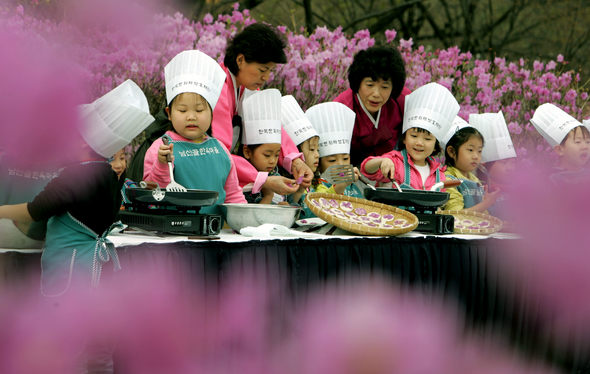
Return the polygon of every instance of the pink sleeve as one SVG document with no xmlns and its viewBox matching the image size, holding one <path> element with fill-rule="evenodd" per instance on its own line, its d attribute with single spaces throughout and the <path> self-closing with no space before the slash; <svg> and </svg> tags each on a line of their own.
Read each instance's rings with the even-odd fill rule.
<svg viewBox="0 0 590 374">
<path fill-rule="evenodd" d="M 360 169 L 361 173 L 371 180 L 377 181 L 383 183 L 390 182 L 389 178 L 386 178 L 382 173 L 379 168 L 375 173 L 371 174 L 367 173 L 365 167 L 366 164 L 369 160 L 377 158 L 388 158 L 392 160 L 394 164 L 395 170 L 394 177 L 399 183 L 403 182 L 404 176 L 404 165 L 403 160 L 401 160 L 397 157 L 393 156 L 396 151 L 392 151 L 380 156 L 371 156 L 367 158 L 361 163 L 361 167 Z"/>
<path fill-rule="evenodd" d="M 148 181 L 152 181 L 158 183 L 160 187 L 165 188 L 170 182 L 169 168 L 167 164 L 163 164 L 158 161 L 158 152 L 159 146 L 163 143 L 161 138 L 154 141 L 150 147 L 146 152 L 144 158 L 144 169 L 143 180 Z"/>
<path fill-rule="evenodd" d="M 230 77 L 228 76 L 225 81 L 218 101 L 213 111 L 211 129 L 212 127 L 212 135 L 222 143 L 227 149 L 231 148 L 233 136 L 233 126 L 232 121 L 235 110 L 235 96 Z"/>
<path fill-rule="evenodd" d="M 292 165 L 292 161 L 297 158 L 301 158 L 303 161 L 303 155 L 298 151 L 297 147 L 289 136 L 282 127 L 281 129 L 281 149 L 279 161 L 280 163 L 286 171 L 292 174 L 292 170 L 291 169 Z"/>
<path fill-rule="evenodd" d="M 255 183 L 257 180 L 259 172 L 250 162 L 241 156 L 232 154 L 231 155 L 236 167 L 239 184 L 242 187 L 250 183 Z M 266 182 L 266 178 L 262 183 Z"/>
<path fill-rule="evenodd" d="M 224 203 L 247 203 L 243 193 L 242 189 L 239 184 L 236 168 L 234 161 L 226 147 L 222 144 L 221 146 L 228 155 L 230 159 L 231 166 L 224 188 L 226 194 Z"/>
</svg>

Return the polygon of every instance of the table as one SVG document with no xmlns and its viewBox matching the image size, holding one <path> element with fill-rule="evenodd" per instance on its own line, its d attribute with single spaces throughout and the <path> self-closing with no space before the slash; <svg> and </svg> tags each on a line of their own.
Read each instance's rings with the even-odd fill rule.
<svg viewBox="0 0 590 374">
<path fill-rule="evenodd" d="M 295 302 L 303 302 L 310 290 L 331 280 L 353 283 L 356 277 L 367 274 L 380 275 L 399 284 L 442 293 L 446 299 L 456 300 L 466 315 L 466 327 L 475 329 L 501 331 L 516 346 L 527 354 L 545 359 L 560 366 L 568 372 L 586 372 L 590 366 L 590 355 L 584 350 L 558 347 L 540 335 L 540 322 L 534 305 L 527 305 L 519 295 L 522 290 L 505 288 L 500 282 L 502 272 L 491 259 L 490 253 L 515 236 L 442 236 L 411 234 L 395 237 L 365 237 L 340 235 L 331 237 L 313 238 L 274 237 L 248 238 L 223 230 L 219 240 L 191 240 L 186 237 L 154 237 L 142 235 L 117 234 L 110 237 L 117 247 L 122 266 L 131 267 L 149 257 L 173 269 L 188 268 L 190 276 L 183 280 L 192 285 L 199 284 L 208 292 L 214 292 L 237 271 L 253 271 L 265 282 L 285 285 L 286 297 Z M 40 252 L 21 252 L 10 251 L 0 254 L 4 262 L 3 278 L 12 277 L 36 264 L 38 269 Z"/>
</svg>

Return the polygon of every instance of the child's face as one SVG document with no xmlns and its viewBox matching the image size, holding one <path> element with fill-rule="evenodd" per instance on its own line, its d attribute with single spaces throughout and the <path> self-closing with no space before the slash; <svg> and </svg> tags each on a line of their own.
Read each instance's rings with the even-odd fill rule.
<svg viewBox="0 0 590 374">
<path fill-rule="evenodd" d="M 414 164 L 422 166 L 426 165 L 426 160 L 433 152 L 436 144 L 436 140 L 435 136 L 428 132 L 419 131 L 415 128 L 410 128 L 405 132 L 403 143 L 404 143 L 408 154 L 414 163 Z"/>
<path fill-rule="evenodd" d="M 358 92 L 361 101 L 365 107 L 371 114 L 375 115 L 379 110 L 389 99 L 393 86 L 391 80 L 384 80 L 380 78 L 375 81 L 370 77 L 366 77 L 361 81 Z"/>
<path fill-rule="evenodd" d="M 555 147 L 556 152 L 560 157 L 560 166 L 568 170 L 577 170 L 583 167 L 587 164 L 590 157 L 590 136 L 585 137 L 581 127 L 577 127 L 569 132 L 564 143 Z"/>
<path fill-rule="evenodd" d="M 175 131 L 180 135 L 195 142 L 202 142 L 211 124 L 212 118 L 211 110 L 205 99 L 200 95 L 193 93 L 181 93 L 174 100 L 171 107 L 167 107 L 166 111 Z"/>
<path fill-rule="evenodd" d="M 455 167 L 459 170 L 464 174 L 471 172 L 476 169 L 481 162 L 481 157 L 483 146 L 482 140 L 478 136 L 472 135 L 466 142 L 459 146 L 457 154 L 455 158 Z"/>
<path fill-rule="evenodd" d="M 503 184 L 508 182 L 513 173 L 515 169 L 516 163 L 516 158 L 511 158 L 495 161 L 488 169 L 488 173 L 491 181 L 495 183 Z"/>
<path fill-rule="evenodd" d="M 319 137 L 315 136 L 301 143 L 300 147 L 305 159 L 305 162 L 314 173 L 317 169 L 319 164 Z"/>
<path fill-rule="evenodd" d="M 336 155 L 332 155 L 321 157 L 319 167 L 320 165 L 320 172 L 324 172 L 328 167 L 335 165 L 350 165 L 350 155 L 348 154 L 334 154 Z"/>
<path fill-rule="evenodd" d="M 258 171 L 265 172 L 271 172 L 277 165 L 281 148 L 281 144 L 270 143 L 266 144 L 262 144 L 252 151 L 248 147 L 244 146 L 244 156 Z"/>
<path fill-rule="evenodd" d="M 119 151 L 113 156 L 113 160 L 110 163 L 117 176 L 120 177 L 125 170 L 126 168 L 126 155 L 124 150 L 123 149 Z"/>
</svg>

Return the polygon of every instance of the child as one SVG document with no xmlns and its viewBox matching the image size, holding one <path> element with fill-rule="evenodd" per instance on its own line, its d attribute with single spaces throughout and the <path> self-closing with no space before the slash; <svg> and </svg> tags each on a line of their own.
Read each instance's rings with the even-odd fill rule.
<svg viewBox="0 0 590 374">
<path fill-rule="evenodd" d="M 94 102 L 80 108 L 82 118 L 80 132 L 86 143 L 81 146 L 78 155 L 80 162 L 65 168 L 29 203 L 0 206 L 0 217 L 26 222 L 48 219 L 45 247 L 41 259 L 42 268 L 41 287 L 42 293 L 47 296 L 58 296 L 64 294 L 72 285 L 97 287 L 100 279 L 103 265 L 112 259 L 116 270 L 120 267 L 114 246 L 107 238 L 121 204 L 121 183 L 106 160 L 128 143 L 153 121 L 145 95 L 133 81 L 128 80 Z"/>
<path fill-rule="evenodd" d="M 250 162 L 259 173 L 266 173 L 265 176 L 280 176 L 277 166 L 281 149 L 281 93 L 276 89 L 268 89 L 252 93 L 243 103 L 243 119 L 244 123 L 242 135 L 242 146 L 241 151 L 244 158 Z M 282 195 L 275 194 L 271 189 L 263 187 L 257 194 L 252 192 L 253 183 L 244 186 L 244 194 L 248 203 L 275 204 L 282 203 L 286 204 L 285 199 Z M 294 179 L 289 181 L 290 185 L 295 183 Z"/>
<path fill-rule="evenodd" d="M 127 160 L 126 158 L 127 156 L 124 148 L 120 150 L 111 158 L 110 163 L 111 166 L 117 175 L 118 178 L 121 179 L 121 177 L 126 170 L 127 166 Z"/>
<path fill-rule="evenodd" d="M 530 121 L 544 138 L 553 148 L 559 158 L 559 163 L 554 169 L 549 178 L 556 184 L 565 183 L 574 183 L 585 180 L 586 181 L 590 180 L 590 173 L 587 168 L 588 161 L 590 157 L 590 133 L 587 127 L 565 112 L 553 104 L 546 103 L 538 107 Z"/>
<path fill-rule="evenodd" d="M 169 138 L 169 145 L 165 145 L 162 138 L 155 140 L 146 153 L 144 161 L 144 180 L 156 182 L 164 189 L 170 182 L 170 178 L 167 155 L 172 155 L 175 181 L 187 188 L 217 191 L 219 195 L 215 205 L 200 208 L 199 212 L 221 214 L 220 203 L 246 203 L 245 199 L 239 186 L 235 166 L 226 147 L 214 138 L 209 135 L 212 118 L 212 111 L 217 102 L 225 76 L 222 69 L 212 58 L 197 50 L 186 50 L 177 55 L 164 67 L 167 102 L 166 112 L 171 123 L 170 129 L 163 135 Z"/>
<path fill-rule="evenodd" d="M 355 120 L 355 113 L 345 105 L 337 102 L 328 102 L 314 105 L 306 111 L 305 115 L 313 125 L 319 135 L 320 140 L 319 145 L 319 172 L 322 173 L 331 166 L 336 165 L 350 165 L 350 149 L 351 141 Z M 312 188 L 319 192 L 336 193 L 354 197 L 363 198 L 363 194 L 361 189 L 353 183 L 340 183 L 332 185 L 323 180 L 322 183 L 312 184 Z M 355 174 L 355 181 L 358 180 L 358 169 L 354 168 Z"/>
<path fill-rule="evenodd" d="M 303 153 L 304 161 L 314 174 L 318 171 L 319 161 L 319 135 L 293 96 L 287 95 L 282 97 L 281 104 L 281 114 L 283 128 L 287 134 L 297 146 L 299 151 Z M 315 216 L 311 211 L 304 203 L 305 196 L 311 189 L 311 187 L 300 186 L 297 192 L 288 195 L 288 200 L 291 204 L 301 206 L 303 210 L 298 217 L 302 218 L 307 218 Z"/>
<path fill-rule="evenodd" d="M 450 210 L 467 210 L 481 212 L 486 212 L 487 208 L 495 202 L 498 192 L 487 193 L 480 181 L 473 172 L 477 169 L 481 162 L 482 149 L 484 148 L 484 138 L 478 130 L 468 125 L 468 123 L 459 117 L 460 121 L 456 119 L 453 123 L 453 127 L 442 142 L 445 149 L 445 161 L 447 168 L 444 175 L 449 179 L 457 179 L 462 181 L 461 185 L 448 189 L 449 195 L 449 199 L 443 209 Z"/>
<path fill-rule="evenodd" d="M 471 114 L 469 118 L 470 125 L 478 130 L 482 135 L 485 140 L 485 146 L 482 151 L 482 176 L 479 178 L 486 183 L 487 191 L 495 194 L 495 202 L 487 208 L 488 213 L 494 216 L 502 219 L 506 218 L 506 208 L 509 202 L 509 194 L 510 180 L 515 169 L 516 155 L 506 122 L 501 111 L 496 113 Z"/>
<path fill-rule="evenodd" d="M 446 179 L 440 164 L 432 157 L 441 151 L 439 141 L 447 132 L 452 122 L 459 110 L 459 105 L 447 88 L 435 83 L 430 83 L 419 88 L 406 97 L 405 109 L 402 132 L 401 151 L 393 150 L 379 157 L 370 156 L 361 163 L 361 172 L 370 179 L 383 183 L 394 181 L 400 182 L 401 187 L 424 190 L 430 190 L 433 185 Z"/>
</svg>

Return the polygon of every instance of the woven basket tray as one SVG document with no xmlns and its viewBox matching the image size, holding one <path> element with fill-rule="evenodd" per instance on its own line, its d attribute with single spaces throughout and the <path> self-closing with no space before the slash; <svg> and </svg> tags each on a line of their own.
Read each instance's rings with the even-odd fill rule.
<svg viewBox="0 0 590 374">
<path fill-rule="evenodd" d="M 455 222 L 454 233 L 467 234 L 478 234 L 485 235 L 492 234 L 501 230 L 503 223 L 501 220 L 495 217 L 484 213 L 467 211 L 447 210 L 439 211 L 436 214 L 446 214 L 454 216 Z"/>
<path fill-rule="evenodd" d="M 306 197 L 305 201 L 310 210 L 318 217 L 344 230 L 363 235 L 373 235 L 382 236 L 403 234 L 416 228 L 418 224 L 418 218 L 410 212 L 388 205 L 367 200 L 338 194 L 320 193 L 309 193 Z"/>
</svg>

